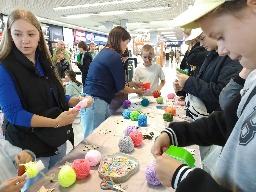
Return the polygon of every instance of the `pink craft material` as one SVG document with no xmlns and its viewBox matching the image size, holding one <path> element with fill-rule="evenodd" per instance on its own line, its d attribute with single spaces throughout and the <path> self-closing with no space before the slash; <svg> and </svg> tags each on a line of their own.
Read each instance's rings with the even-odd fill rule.
<svg viewBox="0 0 256 192">
<path fill-rule="evenodd" d="M 79 180 L 84 179 L 89 175 L 90 171 L 90 165 L 88 160 L 84 159 L 76 159 L 78 160 L 74 160 L 74 162 L 72 164 L 72 168 L 75 172 L 76 174 L 76 178 Z"/>
<path fill-rule="evenodd" d="M 87 105 L 89 101 L 89 99 L 87 98 L 85 98 L 79 102 L 74 108 L 79 111 L 80 110 L 83 108 L 87 107 Z"/>
<path fill-rule="evenodd" d="M 131 132 L 130 135 L 129 135 L 133 142 L 135 147 L 137 147 L 141 145 L 143 140 L 143 136 L 141 132 L 139 131 L 134 131 L 136 132 Z"/>
<path fill-rule="evenodd" d="M 167 95 L 167 98 L 170 99 L 174 99 L 175 95 L 174 93 L 171 93 Z"/>
<path fill-rule="evenodd" d="M 127 127 L 124 131 L 125 136 L 129 136 L 131 132 L 133 132 L 137 131 L 136 127 L 134 126 L 127 126 Z"/>
<path fill-rule="evenodd" d="M 90 152 L 89 150 L 85 156 L 85 159 L 88 160 L 88 161 L 91 167 L 92 166 L 96 166 L 100 163 L 101 159 L 101 153 L 99 151 L 95 150 L 90 150 Z"/>
</svg>

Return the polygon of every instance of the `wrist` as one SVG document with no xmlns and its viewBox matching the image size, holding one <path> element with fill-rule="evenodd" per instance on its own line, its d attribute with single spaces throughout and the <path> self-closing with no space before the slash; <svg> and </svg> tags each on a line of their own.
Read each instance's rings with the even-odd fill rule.
<svg viewBox="0 0 256 192">
<path fill-rule="evenodd" d="M 59 128 L 60 126 L 60 125 L 57 119 L 54 119 L 54 128 Z"/>
</svg>

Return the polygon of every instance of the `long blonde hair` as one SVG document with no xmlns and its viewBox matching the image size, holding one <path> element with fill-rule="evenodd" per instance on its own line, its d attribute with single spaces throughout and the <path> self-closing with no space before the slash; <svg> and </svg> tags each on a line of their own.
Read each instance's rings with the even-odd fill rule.
<svg viewBox="0 0 256 192">
<path fill-rule="evenodd" d="M 43 52 L 51 63 L 52 65 L 51 55 L 49 51 L 48 47 L 44 38 L 44 36 L 39 22 L 33 13 L 27 10 L 22 10 L 18 9 L 16 10 L 15 10 L 10 14 L 8 18 L 7 23 L 4 29 L 2 39 L 0 43 L 0 60 L 2 60 L 6 58 L 10 53 L 14 45 L 14 42 L 12 41 L 11 32 L 11 27 L 12 25 L 16 20 L 23 19 L 27 21 L 37 28 L 38 32 L 39 30 L 40 39 L 38 43 L 38 49 Z"/>
</svg>

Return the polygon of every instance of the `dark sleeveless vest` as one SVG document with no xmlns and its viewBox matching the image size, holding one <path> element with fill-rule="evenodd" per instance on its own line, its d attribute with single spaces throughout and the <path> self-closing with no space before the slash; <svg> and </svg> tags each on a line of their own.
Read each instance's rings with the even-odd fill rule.
<svg viewBox="0 0 256 192">
<path fill-rule="evenodd" d="M 57 106 L 57 103 L 52 93 L 51 89 L 53 90 L 63 110 L 69 110 L 68 104 L 65 98 L 65 94 L 64 90 L 62 86 L 55 76 L 54 69 L 48 59 L 44 56 L 39 54 L 39 60 L 45 74 L 44 78 L 40 75 L 33 63 L 26 57 L 15 47 L 14 47 L 9 56 L 0 62 L 5 67 L 12 77 L 14 81 L 24 109 L 34 114 L 40 115 L 46 110 Z M 14 125 L 7 121 L 6 126 L 5 138 L 11 143 L 23 149 L 28 149 L 36 153 L 37 157 L 44 157 L 51 156 L 58 153 L 58 148 L 50 147 L 39 140 L 35 138 L 32 128 L 25 127 Z"/>
</svg>

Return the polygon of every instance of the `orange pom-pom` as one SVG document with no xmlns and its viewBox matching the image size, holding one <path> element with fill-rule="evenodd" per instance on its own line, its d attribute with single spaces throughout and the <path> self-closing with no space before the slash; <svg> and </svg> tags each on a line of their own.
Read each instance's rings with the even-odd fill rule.
<svg viewBox="0 0 256 192">
<path fill-rule="evenodd" d="M 176 115 L 176 108 L 172 107 L 167 107 L 165 110 L 166 113 L 168 114 L 172 114 L 173 116 Z"/>
</svg>

